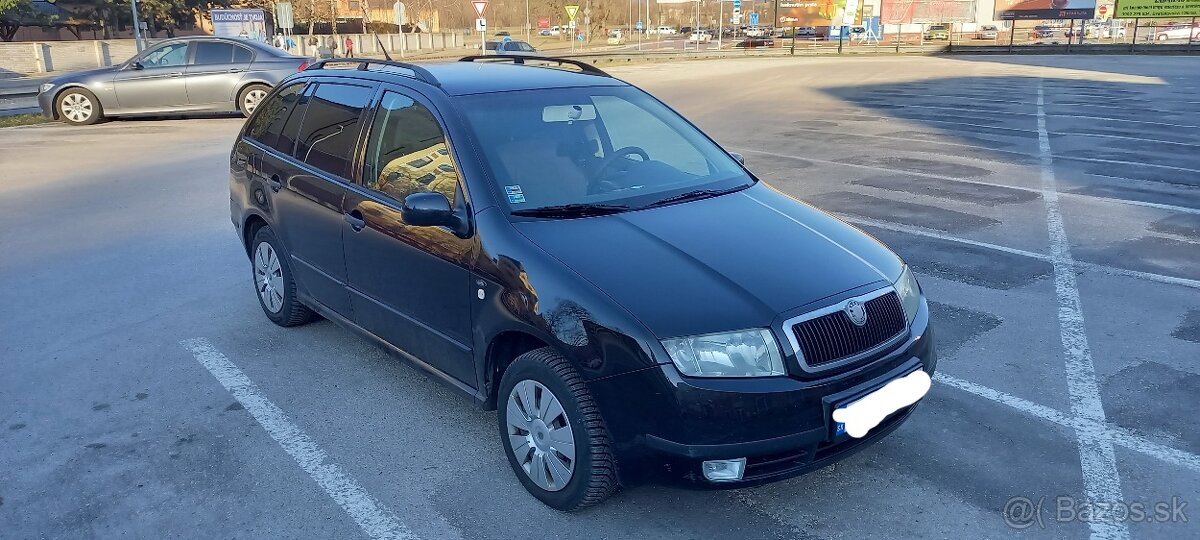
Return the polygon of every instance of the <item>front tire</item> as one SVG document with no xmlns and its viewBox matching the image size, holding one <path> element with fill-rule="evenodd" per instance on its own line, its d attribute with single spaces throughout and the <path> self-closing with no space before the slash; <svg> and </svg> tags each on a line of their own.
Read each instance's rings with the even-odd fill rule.
<svg viewBox="0 0 1200 540">
<path fill-rule="evenodd" d="M 238 107 L 240 112 L 247 117 L 253 112 L 270 91 L 270 87 L 263 84 L 250 84 L 239 93 L 238 98 Z"/>
<path fill-rule="evenodd" d="M 298 300 L 296 293 L 296 285 L 287 256 L 280 243 L 269 226 L 263 226 L 257 231 L 251 244 L 251 259 L 256 295 L 265 314 L 271 321 L 280 326 L 289 327 L 307 323 L 317 318 L 316 314 Z"/>
<path fill-rule="evenodd" d="M 568 361 L 548 347 L 521 354 L 505 371 L 498 392 L 498 422 L 502 445 L 514 472 L 525 489 L 546 505 L 561 511 L 574 511 L 600 503 L 612 495 L 619 488 L 609 434 L 583 379 Z"/>
<path fill-rule="evenodd" d="M 103 117 L 102 107 L 96 96 L 86 89 L 78 88 L 69 88 L 56 97 L 56 111 L 60 120 L 73 125 L 91 125 L 100 121 Z"/>
</svg>

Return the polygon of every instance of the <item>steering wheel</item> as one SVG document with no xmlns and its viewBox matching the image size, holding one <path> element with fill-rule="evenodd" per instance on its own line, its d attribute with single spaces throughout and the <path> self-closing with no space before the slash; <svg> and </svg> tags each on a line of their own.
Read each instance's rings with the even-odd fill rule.
<svg viewBox="0 0 1200 540">
<path fill-rule="evenodd" d="M 635 155 L 640 156 L 643 162 L 650 160 L 647 152 L 642 148 L 634 146 L 628 146 L 616 150 L 608 157 L 603 160 L 596 169 L 600 173 L 599 176 L 603 177 L 603 173 L 618 159 L 630 155 Z M 611 180 L 601 179 L 595 183 L 589 191 L 590 194 L 612 191 L 622 188 Z"/>
</svg>

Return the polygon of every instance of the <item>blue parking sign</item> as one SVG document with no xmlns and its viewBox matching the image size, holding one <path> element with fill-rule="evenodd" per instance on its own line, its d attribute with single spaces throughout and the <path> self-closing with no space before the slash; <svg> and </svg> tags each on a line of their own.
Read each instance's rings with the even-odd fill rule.
<svg viewBox="0 0 1200 540">
<path fill-rule="evenodd" d="M 749 26 L 757 26 L 759 23 L 759 12 L 751 12 L 749 19 Z"/>
<path fill-rule="evenodd" d="M 638 20 L 636 23 L 635 28 L 640 31 L 641 30 L 643 29 L 643 24 L 641 20 Z"/>
</svg>

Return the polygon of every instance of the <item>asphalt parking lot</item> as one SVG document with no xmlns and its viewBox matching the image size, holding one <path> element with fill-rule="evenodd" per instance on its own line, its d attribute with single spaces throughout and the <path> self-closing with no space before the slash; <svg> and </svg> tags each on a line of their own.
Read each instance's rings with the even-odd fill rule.
<svg viewBox="0 0 1200 540">
<path fill-rule="evenodd" d="M 285 330 L 268 322 L 256 303 L 245 258 L 228 219 L 228 153 L 241 118 L 126 120 L 81 128 L 57 124 L 0 130 L 0 458 L 0 538 L 45 538 L 680 538 L 1184 538 L 1200 533 L 1200 295 L 1200 57 L 1023 57 L 750 59 L 633 66 L 612 71 L 658 96 L 745 158 L 750 170 L 781 190 L 837 215 L 887 242 L 913 265 L 932 304 L 940 358 L 937 382 L 913 417 L 892 436 L 841 463 L 789 481 L 738 491 L 697 492 L 655 487 L 626 490 L 599 507 L 568 516 L 548 509 L 526 494 L 504 461 L 491 412 L 481 412 L 432 380 L 327 321 Z M 1088 498 L 1144 505 L 1145 515 L 1087 523 Z"/>
</svg>

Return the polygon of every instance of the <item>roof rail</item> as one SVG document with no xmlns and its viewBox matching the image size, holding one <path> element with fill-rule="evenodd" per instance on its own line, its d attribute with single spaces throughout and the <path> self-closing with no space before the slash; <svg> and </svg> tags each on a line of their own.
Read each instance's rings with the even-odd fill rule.
<svg viewBox="0 0 1200 540">
<path fill-rule="evenodd" d="M 474 55 L 462 57 L 458 61 L 460 62 L 491 61 L 503 62 L 501 61 L 509 61 L 519 65 L 524 65 L 526 60 L 542 62 L 556 63 L 560 65 L 567 64 L 578 67 L 583 73 L 612 78 L 611 75 L 591 64 L 583 61 L 559 57 L 524 55 Z"/>
<path fill-rule="evenodd" d="M 323 69 L 329 64 L 356 64 L 359 71 L 368 71 L 371 65 L 376 65 L 400 68 L 411 72 L 410 77 L 435 86 L 441 87 L 440 81 L 426 68 L 406 62 L 365 58 L 334 58 L 321 60 L 308 65 L 304 71 Z"/>
</svg>

